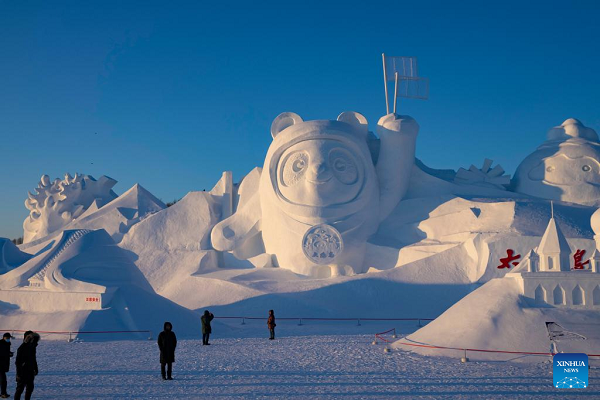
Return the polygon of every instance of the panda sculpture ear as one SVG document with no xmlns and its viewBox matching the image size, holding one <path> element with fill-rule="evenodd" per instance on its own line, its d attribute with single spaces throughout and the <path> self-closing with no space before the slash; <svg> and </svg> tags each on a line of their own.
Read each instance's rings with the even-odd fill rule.
<svg viewBox="0 0 600 400">
<path fill-rule="evenodd" d="M 298 115 L 292 112 L 284 112 L 277 116 L 273 121 L 271 127 L 271 134 L 274 139 L 280 132 L 289 127 L 296 124 L 303 122 L 302 118 Z"/>
<path fill-rule="evenodd" d="M 356 112 L 350 111 L 345 111 L 340 114 L 337 119 L 338 121 L 347 123 L 355 127 L 361 132 L 366 134 L 368 131 L 368 123 L 366 118 L 361 114 Z"/>
</svg>

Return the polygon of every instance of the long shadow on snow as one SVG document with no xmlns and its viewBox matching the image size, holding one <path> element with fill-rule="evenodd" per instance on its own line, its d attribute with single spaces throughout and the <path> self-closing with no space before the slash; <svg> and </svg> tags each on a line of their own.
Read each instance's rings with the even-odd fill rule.
<svg viewBox="0 0 600 400">
<path fill-rule="evenodd" d="M 217 316 L 241 316 L 248 317 L 265 316 L 268 310 L 274 309 L 279 318 L 400 318 L 435 318 L 479 286 L 474 284 L 413 284 L 373 278 L 364 278 L 330 285 L 313 290 L 298 292 L 265 294 L 230 304 L 206 307 L 196 311 L 202 311 L 208 307 Z"/>
</svg>

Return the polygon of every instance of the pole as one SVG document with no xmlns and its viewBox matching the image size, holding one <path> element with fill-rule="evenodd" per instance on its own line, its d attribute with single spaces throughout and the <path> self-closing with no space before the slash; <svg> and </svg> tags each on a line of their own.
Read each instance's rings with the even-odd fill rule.
<svg viewBox="0 0 600 400">
<path fill-rule="evenodd" d="M 398 72 L 395 72 L 395 87 L 394 98 L 393 113 L 396 114 L 397 95 L 398 91 Z"/>
<path fill-rule="evenodd" d="M 388 98 L 387 79 L 387 74 L 385 58 L 385 54 L 383 52 L 382 54 L 383 67 L 384 79 L 385 96 L 386 104 L 386 115 L 389 114 L 389 102 Z"/>
</svg>

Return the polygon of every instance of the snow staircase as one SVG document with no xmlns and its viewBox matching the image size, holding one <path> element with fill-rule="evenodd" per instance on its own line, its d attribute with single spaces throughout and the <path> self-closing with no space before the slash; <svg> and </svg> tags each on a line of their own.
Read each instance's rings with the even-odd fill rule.
<svg viewBox="0 0 600 400">
<path fill-rule="evenodd" d="M 68 247 L 86 234 L 92 230 L 82 229 L 65 233 L 67 237 L 63 238 L 63 242 L 53 251 L 52 255 L 47 258 L 41 266 L 40 270 L 34 275 L 28 279 L 29 283 L 29 287 L 37 288 L 41 288 L 43 285 L 45 276 L 47 271 L 54 262 Z"/>
</svg>

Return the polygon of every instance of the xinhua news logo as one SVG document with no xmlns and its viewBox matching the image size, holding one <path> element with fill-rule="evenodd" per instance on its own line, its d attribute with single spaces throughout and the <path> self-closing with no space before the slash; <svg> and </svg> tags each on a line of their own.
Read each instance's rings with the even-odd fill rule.
<svg viewBox="0 0 600 400">
<path fill-rule="evenodd" d="M 588 355 L 581 353 L 557 353 L 553 359 L 553 379 L 555 388 L 566 389 L 587 388 L 588 384 Z"/>
</svg>

